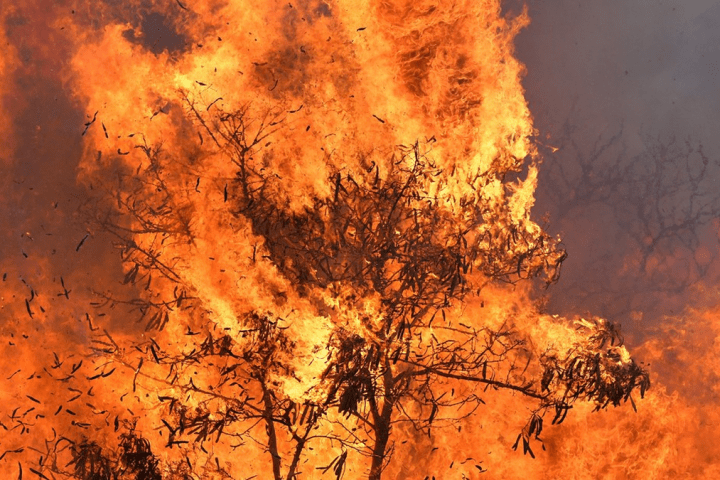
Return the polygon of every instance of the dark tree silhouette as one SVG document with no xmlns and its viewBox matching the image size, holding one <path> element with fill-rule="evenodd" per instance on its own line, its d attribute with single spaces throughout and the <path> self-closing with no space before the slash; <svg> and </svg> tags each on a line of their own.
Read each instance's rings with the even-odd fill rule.
<svg viewBox="0 0 720 480">
<path fill-rule="evenodd" d="M 642 134 L 640 143 L 630 148 L 625 130 L 622 126 L 609 135 L 601 134 L 590 144 L 582 139 L 586 134 L 568 119 L 554 140 L 560 152 L 547 155 L 543 165 L 538 192 L 542 205 L 548 208 L 556 223 L 574 225 L 590 211 L 604 227 L 598 234 L 605 237 L 595 248 L 596 252 L 578 251 L 574 257 L 577 268 L 564 277 L 564 288 L 576 299 L 585 299 L 603 315 L 629 316 L 634 309 L 641 309 L 651 316 L 660 316 L 672 308 L 671 300 L 685 294 L 691 286 L 699 281 L 715 281 L 717 277 L 717 227 L 714 223 L 720 214 L 720 196 L 714 182 L 720 173 L 720 162 L 707 155 L 700 141 Z M 591 282 L 587 281 L 587 271 L 603 272 Z M 613 310 L 602 310 L 603 305 Z"/>
</svg>

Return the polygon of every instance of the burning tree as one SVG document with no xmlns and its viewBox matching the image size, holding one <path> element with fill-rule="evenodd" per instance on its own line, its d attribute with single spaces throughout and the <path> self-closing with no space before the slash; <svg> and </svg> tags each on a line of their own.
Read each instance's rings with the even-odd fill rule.
<svg viewBox="0 0 720 480">
<path fill-rule="evenodd" d="M 211 139 L 214 163 L 224 157 L 234 175 L 211 178 L 197 175 L 210 169 L 195 155 L 179 156 L 158 146 L 136 145 L 146 159 L 136 171 L 118 175 L 119 183 L 107 187 L 117 205 L 96 218 L 99 224 L 114 235 L 127 267 L 124 284 L 144 287 L 144 293 L 127 301 L 109 292 L 97 307 L 131 306 L 146 320 L 149 339 L 134 345 L 134 354 L 118 346 L 106 331 L 97 354 L 133 370 L 133 393 L 137 382 L 146 382 L 156 399 L 166 448 L 191 442 L 207 456 L 204 469 L 226 479 L 219 452 L 206 454 L 205 442 L 265 450 L 275 480 L 302 478 L 304 463 L 342 477 L 351 451 L 368 458 L 368 479 L 378 480 L 391 458 L 393 426 L 402 421 L 429 435 L 437 428 L 460 424 L 465 417 L 482 414 L 482 391 L 506 389 L 533 400 L 536 406 L 515 445 L 532 455 L 531 439 L 539 439 L 546 411 L 553 412 L 553 423 L 562 422 L 575 401 L 594 401 L 598 409 L 628 401 L 636 388 L 642 396 L 649 384 L 647 374 L 630 359 L 618 331 L 602 320 L 577 322 L 572 342 L 563 349 L 533 347 L 533 339 L 510 320 L 492 323 L 460 313 L 465 305 L 481 303 L 483 287 L 543 277 L 549 284 L 557 278 L 565 253 L 556 241 L 529 219 L 528 188 L 534 188 L 535 166 L 531 165 L 522 181 L 523 158 L 498 158 L 485 170 L 462 178 L 436 165 L 431 140 L 382 152 L 358 153 L 358 168 L 341 170 L 329 165 L 326 193 L 305 198 L 299 208 L 277 171 L 269 144 L 287 128 L 279 110 L 254 116 L 250 106 L 230 112 L 200 107 L 186 95 L 185 110 L 200 136 Z M 217 310 L 224 299 L 208 298 L 186 258 L 166 254 L 195 243 L 200 216 L 189 197 L 206 183 L 216 186 L 226 220 L 252 251 L 243 264 L 247 271 L 266 278 L 256 279 L 257 299 L 228 316 Z M 80 458 L 90 450 L 72 447 L 77 478 L 90 479 Z M 187 458 L 175 469 L 200 464 Z M 135 423 L 126 435 L 136 439 Z M 156 468 L 156 457 L 145 457 Z M 172 341 L 178 334 L 189 341 Z"/>
<path fill-rule="evenodd" d="M 402 432 L 407 442 L 482 418 L 484 397 L 502 391 L 529 402 L 530 414 L 514 445 L 532 456 L 547 414 L 560 423 L 576 401 L 593 402 L 598 409 L 624 402 L 648 387 L 648 375 L 631 360 L 616 329 L 601 319 L 569 321 L 540 314 L 526 290 L 556 281 L 565 254 L 560 244 L 530 218 L 537 173 L 531 118 L 520 83 L 523 68 L 513 57 L 512 40 L 528 17 L 505 18 L 499 1 L 342 3 L 313 0 L 306 2 L 168 2 L 155 6 L 187 42 L 179 51 L 161 52 L 142 44 L 143 24 L 129 32 L 127 23 L 116 20 L 91 35 L 75 24 L 73 33 L 86 40 L 72 60 L 70 81 L 80 103 L 103 110 L 88 116 L 78 177 L 96 197 L 86 203 L 90 233 L 112 237 L 125 268 L 121 285 L 98 292 L 92 310 L 75 306 L 93 351 L 79 361 L 59 354 L 47 370 L 58 385 L 74 393 L 65 403 L 86 402 L 40 414 L 49 419 L 34 471 L 84 480 L 158 478 L 268 478 L 288 480 L 324 476 L 381 479 Z M 32 416 L 45 397 L 27 399 L 36 405 L 12 413 L 10 430 L 39 433 Z M 23 304 L 32 319 L 35 298 Z M 127 320 L 139 318 L 143 332 Z"/>
</svg>

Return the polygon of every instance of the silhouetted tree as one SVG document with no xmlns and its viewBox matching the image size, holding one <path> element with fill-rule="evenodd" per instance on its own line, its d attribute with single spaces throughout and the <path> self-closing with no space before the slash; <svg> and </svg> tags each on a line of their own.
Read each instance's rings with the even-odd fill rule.
<svg viewBox="0 0 720 480">
<path fill-rule="evenodd" d="M 566 222 L 575 225 L 580 218 L 588 218 L 590 212 L 597 223 L 604 225 L 599 234 L 605 236 L 591 252 L 579 251 L 575 254 L 578 274 L 564 277 L 564 289 L 572 292 L 575 299 L 588 298 L 591 302 L 613 308 L 603 314 L 629 315 L 633 309 L 645 309 L 647 314 L 662 315 L 665 311 L 652 311 L 677 295 L 682 295 L 699 280 L 714 281 L 718 275 L 716 250 L 717 228 L 714 223 L 720 214 L 720 195 L 714 183 L 720 171 L 720 162 L 707 154 L 699 141 L 668 136 L 642 135 L 630 146 L 626 128 L 620 127 L 609 135 L 602 134 L 588 142 L 585 133 L 568 118 L 553 140 L 559 151 L 547 155 L 543 165 L 538 193 L 543 205 L 550 210 L 555 224 Z M 587 281 L 587 271 L 603 272 L 591 282 Z"/>
</svg>

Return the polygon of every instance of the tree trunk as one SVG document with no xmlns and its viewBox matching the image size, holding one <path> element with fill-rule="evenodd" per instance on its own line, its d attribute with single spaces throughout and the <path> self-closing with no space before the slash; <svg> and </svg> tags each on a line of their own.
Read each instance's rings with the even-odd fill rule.
<svg viewBox="0 0 720 480">
<path fill-rule="evenodd" d="M 386 451 L 390 436 L 390 422 L 393 405 L 387 398 L 383 406 L 381 417 L 375 426 L 375 442 L 372 455 L 372 460 L 370 472 L 368 480 L 380 480 L 386 455 Z"/>
<path fill-rule="evenodd" d="M 263 416 L 266 423 L 266 429 L 268 437 L 268 449 L 272 457 L 273 475 L 275 480 L 282 480 L 281 471 L 281 459 L 278 450 L 276 430 L 275 429 L 273 415 L 273 408 L 272 397 L 262 381 L 261 382 L 263 392 L 264 412 Z"/>
<path fill-rule="evenodd" d="M 296 470 L 299 464 L 300 458 L 301 458 L 301 454 L 305 444 L 305 438 L 298 441 L 292 461 L 290 466 L 288 472 L 287 480 L 295 480 L 297 474 Z"/>
<path fill-rule="evenodd" d="M 392 415 L 394 407 L 394 400 L 392 396 L 394 381 L 389 361 L 386 359 L 385 363 L 384 384 L 384 396 L 382 408 L 380 414 L 375 416 L 375 424 L 374 428 L 375 438 L 375 443 L 373 449 L 371 466 L 368 480 L 381 480 L 384 464 L 387 452 L 387 448 L 390 436 Z"/>
</svg>

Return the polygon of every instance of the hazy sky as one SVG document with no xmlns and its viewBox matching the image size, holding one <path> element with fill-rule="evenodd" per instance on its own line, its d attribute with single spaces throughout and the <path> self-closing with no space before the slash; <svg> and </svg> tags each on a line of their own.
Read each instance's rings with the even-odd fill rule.
<svg viewBox="0 0 720 480">
<path fill-rule="evenodd" d="M 720 120 L 720 2 L 707 0 L 605 0 L 601 1 L 529 0 L 529 6 L 532 24 L 518 39 L 518 54 L 528 67 L 526 82 L 528 98 L 541 130 L 566 119 L 573 108 L 578 116 L 589 123 L 586 127 L 598 133 L 624 120 L 629 134 L 642 131 L 702 137 L 708 144 L 715 143 Z"/>
<path fill-rule="evenodd" d="M 647 328 L 628 321 L 632 308 L 644 309 L 650 302 L 657 306 L 656 317 L 681 307 L 685 297 L 681 294 L 673 300 L 676 304 L 661 304 L 646 294 L 657 286 L 657 277 L 617 280 L 635 248 L 615 216 L 624 199 L 617 197 L 614 204 L 577 204 L 569 194 L 563 206 L 543 193 L 558 189 L 548 176 L 550 163 L 555 162 L 577 175 L 578 156 L 590 154 L 595 144 L 620 133 L 614 149 L 597 160 L 592 176 L 611 175 L 601 165 L 622 150 L 630 161 L 652 161 L 653 156 L 647 154 L 639 160 L 633 157 L 647 151 L 649 138 L 668 140 L 674 135 L 681 141 L 689 136 L 695 146 L 702 144 L 706 155 L 714 161 L 720 157 L 720 2 L 705 0 L 607 0 L 603 1 L 529 0 L 528 5 L 532 23 L 517 39 L 518 56 L 527 65 L 526 92 L 542 140 L 557 146 L 570 125 L 575 148 L 563 148 L 541 168 L 536 215 L 548 211 L 556 214 L 551 220 L 550 231 L 562 232 L 569 254 L 560 282 L 553 291 L 553 306 L 567 314 L 591 312 L 616 317 L 631 331 Z M 705 235 L 705 245 L 716 257 L 718 248 L 717 236 Z M 715 178 L 707 178 L 705 189 L 720 183 L 720 169 L 714 167 Z M 688 262 L 686 257 L 664 273 L 671 276 L 674 269 L 683 269 Z M 617 291 L 628 295 L 626 305 L 617 299 Z"/>
</svg>

